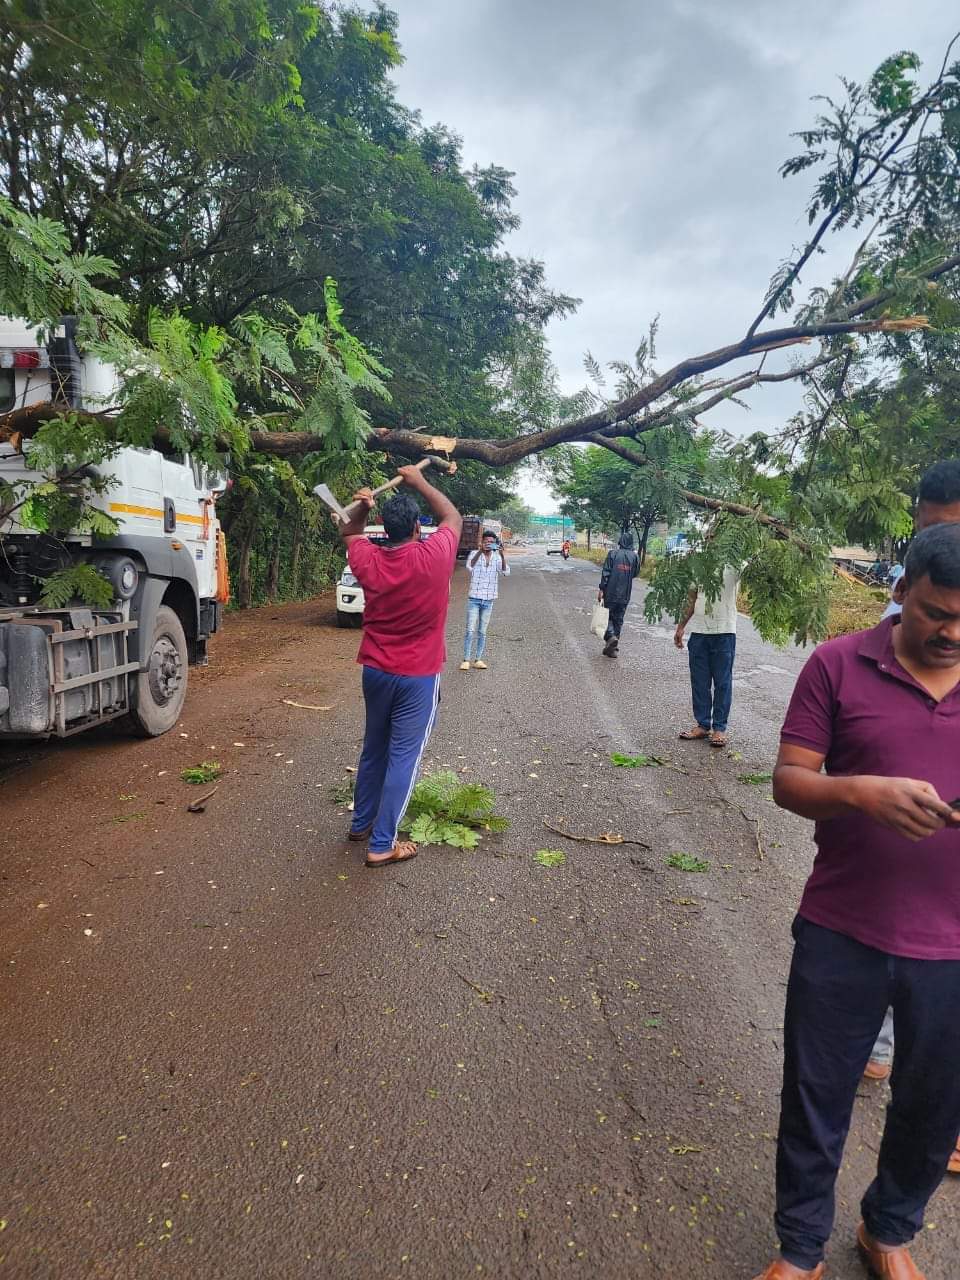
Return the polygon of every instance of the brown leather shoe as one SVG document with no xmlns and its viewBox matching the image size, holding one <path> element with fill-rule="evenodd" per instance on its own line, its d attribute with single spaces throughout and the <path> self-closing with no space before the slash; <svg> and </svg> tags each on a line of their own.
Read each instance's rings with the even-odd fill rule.
<svg viewBox="0 0 960 1280">
<path fill-rule="evenodd" d="M 760 1275 L 754 1280 L 802 1280 L 820 1280 L 824 1275 L 824 1263 L 819 1264 L 814 1270 L 799 1271 L 781 1259 L 777 1259 Z"/>
<path fill-rule="evenodd" d="M 891 1074 L 891 1065 L 871 1059 L 867 1064 L 863 1074 L 866 1079 L 881 1081 L 888 1079 Z"/>
<path fill-rule="evenodd" d="M 959 1141 L 950 1157 L 947 1168 L 948 1172 L 952 1174 L 960 1174 L 960 1143 Z"/>
<path fill-rule="evenodd" d="M 902 1247 L 889 1252 L 882 1252 L 868 1242 L 864 1225 L 862 1222 L 857 1229 L 857 1245 L 860 1256 L 867 1268 L 869 1275 L 876 1280 L 926 1280 L 923 1274 L 916 1266 L 907 1248 Z"/>
</svg>

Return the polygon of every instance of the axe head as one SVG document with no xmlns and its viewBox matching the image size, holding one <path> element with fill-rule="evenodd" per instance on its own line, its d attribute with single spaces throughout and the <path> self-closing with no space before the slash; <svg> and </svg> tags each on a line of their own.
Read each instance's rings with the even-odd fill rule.
<svg viewBox="0 0 960 1280">
<path fill-rule="evenodd" d="M 314 487 L 313 491 L 314 495 L 321 499 L 335 514 L 343 523 L 350 523 L 350 516 L 348 513 L 338 501 L 326 484 L 321 483 Z"/>
</svg>

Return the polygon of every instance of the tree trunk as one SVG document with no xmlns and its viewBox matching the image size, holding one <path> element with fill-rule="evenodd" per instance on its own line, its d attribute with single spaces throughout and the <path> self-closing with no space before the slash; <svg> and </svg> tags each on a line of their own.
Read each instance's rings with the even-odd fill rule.
<svg viewBox="0 0 960 1280">
<path fill-rule="evenodd" d="M 239 608 L 249 608 L 252 599 L 251 564 L 252 548 L 256 530 L 256 520 L 252 511 L 245 526 L 240 546 L 240 554 L 238 564 L 237 587 L 237 600 Z"/>
<path fill-rule="evenodd" d="M 586 531 L 587 543 L 587 550 L 589 551 L 591 548 L 591 529 L 588 527 Z"/>
<path fill-rule="evenodd" d="M 639 556 L 641 565 L 645 564 L 647 550 L 647 546 L 650 530 L 654 521 L 653 514 L 644 519 L 642 535 L 639 550 Z"/>
<path fill-rule="evenodd" d="M 266 595 L 271 602 L 276 600 L 279 595 L 279 588 L 280 568 L 284 521 L 286 514 L 286 507 L 284 503 L 276 514 L 276 524 L 277 530 L 272 549 L 268 569 L 266 587 Z"/>
<path fill-rule="evenodd" d="M 300 563 L 303 541 L 303 524 L 301 516 L 298 511 L 294 527 L 290 563 L 288 590 L 291 599 L 299 599 L 299 579 Z"/>
</svg>

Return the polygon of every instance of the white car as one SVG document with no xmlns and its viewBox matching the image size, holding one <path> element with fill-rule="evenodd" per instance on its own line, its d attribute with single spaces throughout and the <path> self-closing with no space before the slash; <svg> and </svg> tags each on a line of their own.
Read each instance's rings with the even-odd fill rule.
<svg viewBox="0 0 960 1280">
<path fill-rule="evenodd" d="M 336 585 L 336 600 L 337 622 L 340 627 L 361 627 L 365 603 L 363 589 L 347 565 L 344 569 Z M 367 536 L 374 538 L 385 538 L 385 528 L 379 525 L 372 525 L 367 528 Z M 435 526 L 424 526 L 422 530 L 422 539 L 430 536 L 435 530 Z"/>
</svg>

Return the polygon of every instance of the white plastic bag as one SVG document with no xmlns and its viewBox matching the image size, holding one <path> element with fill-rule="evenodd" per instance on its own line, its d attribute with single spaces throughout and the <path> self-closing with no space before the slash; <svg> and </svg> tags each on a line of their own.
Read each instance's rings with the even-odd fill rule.
<svg viewBox="0 0 960 1280">
<path fill-rule="evenodd" d="M 604 639 L 609 623 L 609 611 L 602 603 L 596 602 L 593 607 L 590 630 L 599 639 Z"/>
</svg>

